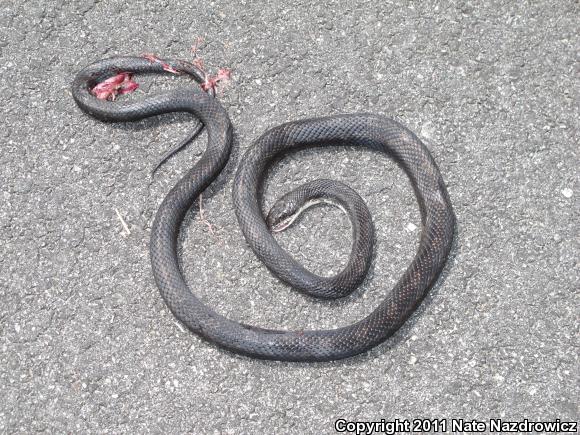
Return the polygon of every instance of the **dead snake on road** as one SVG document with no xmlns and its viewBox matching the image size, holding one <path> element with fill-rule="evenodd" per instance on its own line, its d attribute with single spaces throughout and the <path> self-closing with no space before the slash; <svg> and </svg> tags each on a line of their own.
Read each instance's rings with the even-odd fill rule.
<svg viewBox="0 0 580 435">
<path fill-rule="evenodd" d="M 258 138 L 242 159 L 235 178 L 233 196 L 235 211 L 245 239 L 255 253 L 276 276 L 293 287 L 309 294 L 327 298 L 347 295 L 360 283 L 368 268 L 373 240 L 372 222 L 363 201 L 347 187 L 341 189 L 331 182 L 322 181 L 277 203 L 278 220 L 285 219 L 306 201 L 329 195 L 345 207 L 353 225 L 354 241 L 350 259 L 345 269 L 334 277 L 324 278 L 310 273 L 281 248 L 272 235 L 260 205 L 260 188 L 267 166 L 283 153 L 305 147 L 345 145 L 366 147 L 389 155 L 405 170 L 413 186 L 419 203 L 423 226 L 418 250 L 411 264 L 384 301 L 367 317 L 353 324 L 333 330 L 306 330 L 288 331 L 264 329 L 233 321 L 217 313 L 200 301 L 189 288 L 179 267 L 177 252 L 178 235 L 185 215 L 195 201 L 223 169 L 229 157 L 232 143 L 232 127 L 226 112 L 216 99 L 202 91 L 190 88 L 176 90 L 135 102 L 115 102 L 96 99 L 90 90 L 105 79 L 121 72 L 142 73 L 163 73 L 163 65 L 140 57 L 118 57 L 97 62 L 80 71 L 72 84 L 72 93 L 81 110 L 103 121 L 134 121 L 168 112 L 190 112 L 200 120 L 207 130 L 208 144 L 201 158 L 178 182 L 167 195 L 158 210 L 151 230 L 150 251 L 153 273 L 162 296 L 172 313 L 192 331 L 229 350 L 253 357 L 289 361 L 326 361 L 348 357 L 365 351 L 382 342 L 394 333 L 412 313 L 441 272 L 452 246 L 455 219 L 449 197 L 439 170 L 428 150 L 413 133 L 392 119 L 372 114 L 350 114 L 294 121 L 272 128 Z M 168 64 L 199 81 L 205 78 L 193 65 L 184 62 L 166 60 Z M 295 204 L 290 212 L 288 203 Z"/>
</svg>

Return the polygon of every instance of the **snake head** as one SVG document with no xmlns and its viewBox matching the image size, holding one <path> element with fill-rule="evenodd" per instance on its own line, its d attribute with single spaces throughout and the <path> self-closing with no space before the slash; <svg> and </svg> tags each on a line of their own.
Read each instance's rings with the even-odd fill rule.
<svg viewBox="0 0 580 435">
<path fill-rule="evenodd" d="M 266 219 L 266 222 L 269 228 L 273 233 L 277 233 L 283 231 L 292 225 L 292 224 L 299 215 L 299 204 L 287 195 L 285 195 L 277 200 L 275 204 L 271 208 Z"/>
</svg>

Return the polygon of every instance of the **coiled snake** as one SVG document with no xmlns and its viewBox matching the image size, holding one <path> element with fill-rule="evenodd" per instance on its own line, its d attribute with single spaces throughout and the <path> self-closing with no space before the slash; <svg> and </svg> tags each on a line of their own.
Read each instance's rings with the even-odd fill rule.
<svg viewBox="0 0 580 435">
<path fill-rule="evenodd" d="M 302 203 L 323 196 L 334 196 L 348 212 L 354 228 L 353 250 L 346 268 L 334 277 L 324 278 L 307 271 L 279 246 L 269 228 L 259 203 L 260 186 L 268 164 L 280 154 L 297 148 L 334 145 L 361 146 L 384 152 L 398 162 L 408 175 L 418 199 L 423 225 L 419 248 L 411 264 L 392 290 L 371 314 L 356 323 L 333 330 L 306 330 L 288 331 L 264 329 L 233 321 L 217 313 L 198 299 L 188 286 L 178 264 L 177 239 L 185 214 L 199 196 L 221 172 L 229 158 L 232 141 L 232 127 L 226 112 L 214 97 L 193 88 L 180 89 L 135 102 L 115 102 L 97 99 L 91 93 L 92 88 L 105 79 L 121 72 L 142 73 L 163 73 L 163 65 L 140 57 L 118 57 L 97 62 L 79 72 L 72 85 L 72 95 L 81 109 L 96 118 L 106 121 L 133 121 L 168 112 L 190 112 L 200 120 L 207 130 L 208 144 L 201 158 L 168 193 L 158 210 L 151 230 L 150 251 L 153 273 L 161 294 L 172 313 L 192 331 L 224 348 L 253 357 L 289 361 L 325 361 L 348 357 L 368 350 L 392 335 L 412 313 L 442 270 L 452 246 L 455 219 L 450 200 L 438 168 L 428 150 L 414 134 L 391 118 L 370 114 L 350 114 L 294 121 L 270 129 L 258 138 L 242 159 L 234 180 L 233 201 L 238 221 L 247 242 L 256 254 L 275 275 L 293 287 L 309 294 L 327 298 L 347 295 L 359 284 L 367 270 L 371 254 L 373 232 L 368 211 L 360 198 L 348 188 L 324 181 L 294 194 Z M 199 81 L 203 81 L 203 74 L 192 65 L 184 62 L 166 60 L 167 64 Z M 278 206 L 280 219 L 289 217 L 283 215 L 284 204 Z"/>
</svg>

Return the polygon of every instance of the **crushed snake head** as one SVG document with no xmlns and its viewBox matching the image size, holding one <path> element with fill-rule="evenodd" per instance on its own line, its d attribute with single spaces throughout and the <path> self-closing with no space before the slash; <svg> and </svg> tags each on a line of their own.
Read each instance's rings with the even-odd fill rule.
<svg viewBox="0 0 580 435">
<path fill-rule="evenodd" d="M 97 99 L 113 101 L 117 95 L 122 95 L 134 92 L 140 85 L 132 80 L 132 74 L 126 72 L 122 72 L 105 80 L 92 87 L 91 92 Z"/>
</svg>

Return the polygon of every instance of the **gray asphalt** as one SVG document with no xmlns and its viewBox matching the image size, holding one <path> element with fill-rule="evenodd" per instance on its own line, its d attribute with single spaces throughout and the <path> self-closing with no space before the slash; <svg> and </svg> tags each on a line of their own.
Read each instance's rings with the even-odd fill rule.
<svg viewBox="0 0 580 435">
<path fill-rule="evenodd" d="M 578 1 L 459 1 L 447 2 L 276 2 L 260 5 L 249 2 L 133 1 L 3 1 L 0 5 L 0 86 L 2 121 L 0 132 L 0 432 L 333 433 L 335 419 L 360 420 L 429 417 L 435 418 L 577 420 L 579 416 L 578 314 L 579 300 L 579 158 Z M 326 176 L 345 181 L 363 196 L 373 214 L 379 242 L 371 273 L 360 290 L 342 302 L 326 303 L 312 300 L 279 283 L 255 258 L 238 229 L 231 201 L 232 173 L 240 156 L 265 129 L 289 120 L 347 112 L 372 112 L 394 116 L 418 134 L 428 144 L 444 175 L 458 218 L 457 243 L 445 274 L 407 324 L 389 341 L 359 358 L 324 364 L 297 364 L 257 361 L 225 352 L 184 330 L 166 309 L 153 282 L 147 245 L 153 216 L 164 195 L 205 148 L 203 136 L 163 167 L 151 182 L 149 174 L 160 154 L 184 135 L 194 122 L 186 115 L 169 115 L 129 125 L 103 124 L 82 114 L 68 91 L 74 74 L 87 63 L 109 56 L 147 53 L 191 59 L 190 47 L 198 36 L 205 38 L 200 53 L 213 72 L 222 65 L 233 69 L 233 80 L 220 98 L 235 125 L 236 151 L 228 170 L 203 201 L 204 213 L 214 232 L 193 212 L 184 231 L 182 260 L 191 287 L 212 307 L 231 318 L 264 327 L 291 328 L 325 328 L 346 325 L 369 313 L 384 297 L 412 258 L 421 229 L 418 208 L 405 174 L 389 159 L 355 149 L 309 150 L 284 158 L 267 179 L 266 204 L 305 180 Z M 340 269 L 349 254 L 349 223 L 339 210 L 323 206 L 309 212 L 299 224 L 280 236 L 281 243 L 312 270 L 327 274 Z M 142 89 L 154 91 L 178 85 L 182 78 L 139 78 Z"/>
</svg>

